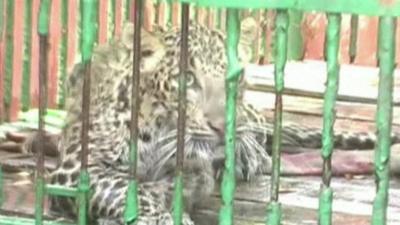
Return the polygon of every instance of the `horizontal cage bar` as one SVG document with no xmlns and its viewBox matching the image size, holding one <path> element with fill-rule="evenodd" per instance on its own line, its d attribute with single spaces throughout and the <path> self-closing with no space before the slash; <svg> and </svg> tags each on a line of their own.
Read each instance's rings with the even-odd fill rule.
<svg viewBox="0 0 400 225">
<path fill-rule="evenodd" d="M 247 1 L 239 0 L 229 0 L 225 1 L 219 0 L 177 0 L 181 2 L 193 3 L 199 6 L 205 6 L 233 8 L 256 8 L 263 9 L 261 8 L 280 9 L 295 9 L 305 11 L 313 11 L 337 13 L 342 13 L 357 14 L 373 16 L 400 16 L 400 1 L 365 0 L 338 0 L 334 1 L 326 0 L 245 0 Z"/>
</svg>

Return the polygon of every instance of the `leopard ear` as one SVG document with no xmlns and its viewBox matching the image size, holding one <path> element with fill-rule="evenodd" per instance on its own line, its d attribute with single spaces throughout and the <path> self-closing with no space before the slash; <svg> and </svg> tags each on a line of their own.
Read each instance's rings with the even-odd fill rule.
<svg viewBox="0 0 400 225">
<path fill-rule="evenodd" d="M 238 52 L 240 61 L 244 64 L 250 63 L 253 57 L 253 45 L 257 37 L 258 33 L 258 23 L 255 18 L 251 17 L 245 17 L 241 22 L 241 28 L 239 44 L 238 48 Z"/>
<path fill-rule="evenodd" d="M 141 27 L 141 66 L 142 72 L 148 72 L 154 70 L 155 68 L 161 60 L 165 53 L 165 46 L 161 38 L 161 34 L 156 32 L 150 32 Z M 121 39 L 123 45 L 128 49 L 132 50 L 133 48 L 134 31 L 134 27 L 133 23 L 125 23 L 122 30 Z"/>
<path fill-rule="evenodd" d="M 161 36 L 162 35 L 161 33 L 153 32 L 149 32 L 143 29 L 142 28 L 141 35 L 141 59 L 142 71 L 145 72 L 150 72 L 157 68 L 157 64 L 158 66 L 165 55 L 166 51 L 166 47 L 164 42 Z"/>
<path fill-rule="evenodd" d="M 132 45 L 134 33 L 134 27 L 133 23 L 129 22 L 125 22 L 122 28 L 121 36 L 121 40 L 124 45 L 129 48 L 132 48 L 133 44 Z"/>
</svg>

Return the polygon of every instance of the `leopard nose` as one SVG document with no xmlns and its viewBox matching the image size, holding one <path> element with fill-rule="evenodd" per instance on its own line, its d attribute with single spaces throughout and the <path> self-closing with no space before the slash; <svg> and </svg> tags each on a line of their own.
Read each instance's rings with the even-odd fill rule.
<svg viewBox="0 0 400 225">
<path fill-rule="evenodd" d="M 223 139 L 225 134 L 225 126 L 224 122 L 210 122 L 209 120 L 208 125 L 210 128 L 212 130 L 218 134 L 219 138 Z"/>
</svg>

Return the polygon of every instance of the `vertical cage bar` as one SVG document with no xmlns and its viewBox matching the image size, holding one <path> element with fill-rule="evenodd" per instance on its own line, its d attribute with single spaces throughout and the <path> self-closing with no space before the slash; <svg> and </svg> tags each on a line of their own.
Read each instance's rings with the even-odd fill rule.
<svg viewBox="0 0 400 225">
<path fill-rule="evenodd" d="M 378 138 L 375 154 L 375 164 L 376 188 L 377 186 L 376 194 L 373 205 L 372 225 L 385 225 L 386 223 L 388 200 L 389 196 L 388 195 L 390 176 L 390 159 L 391 137 L 392 114 L 393 110 L 392 106 L 393 102 L 393 86 L 395 62 L 396 26 L 396 18 L 390 17 L 381 17 L 379 20 L 379 26 L 378 51 L 380 62 L 378 104 L 376 118 L 376 123 Z"/>
<path fill-rule="evenodd" d="M 235 148 L 236 140 L 235 142 L 236 132 L 236 103 L 237 97 L 238 79 L 244 69 L 239 64 L 237 48 L 239 41 L 240 25 L 239 10 L 235 9 L 227 9 L 227 17 L 226 22 L 227 38 L 226 43 L 228 63 L 228 71 L 226 75 L 226 98 L 225 129 L 226 130 L 225 137 L 225 166 L 221 188 L 222 200 L 222 205 L 219 214 L 219 225 L 233 225 L 233 206 L 236 182 L 235 177 Z"/>
<path fill-rule="evenodd" d="M 32 1 L 30 0 L 25 0 L 24 3 L 25 7 L 24 8 L 24 50 L 23 67 L 23 71 L 22 88 L 21 92 L 22 94 L 21 98 L 22 102 L 22 109 L 23 111 L 27 111 L 29 109 L 30 105 L 30 86 L 31 64 L 31 51 L 32 47 L 31 43 L 32 37 Z"/>
<path fill-rule="evenodd" d="M 322 141 L 322 146 L 321 155 L 323 159 L 323 168 L 322 181 L 319 199 L 319 224 L 324 225 L 328 225 L 332 224 L 332 202 L 333 192 L 330 186 L 332 173 L 331 168 L 331 160 L 334 144 L 334 130 L 333 130 L 335 119 L 335 105 L 337 96 L 339 80 L 339 67 L 338 57 L 340 42 L 340 36 L 341 18 L 340 14 L 329 13 L 327 16 L 328 18 L 325 47 L 326 51 L 327 67 L 327 77 L 326 88 L 324 97 L 324 101 Z"/>
<path fill-rule="evenodd" d="M 211 28 L 209 27 L 211 27 L 212 17 L 211 13 L 211 9 L 212 8 L 208 7 L 206 9 L 206 23 L 207 27 Z"/>
<path fill-rule="evenodd" d="M 216 25 L 217 29 L 221 29 L 222 25 L 221 20 L 222 14 L 222 10 L 224 9 L 218 8 L 216 10 Z"/>
<path fill-rule="evenodd" d="M 131 100 L 132 101 L 131 108 L 131 114 L 130 137 L 130 152 L 129 156 L 130 164 L 130 178 L 127 192 L 124 215 L 124 219 L 126 223 L 131 223 L 137 220 L 139 212 L 138 206 L 137 187 L 137 152 L 138 128 L 138 117 L 140 109 L 139 89 L 140 87 L 140 72 L 141 32 L 141 26 L 143 17 L 142 14 L 143 0 L 135 0 L 134 4 L 134 33 L 133 50 L 134 48 L 133 61 L 132 87 Z"/>
<path fill-rule="evenodd" d="M 178 121 L 177 128 L 178 126 L 177 141 L 176 170 L 175 181 L 174 199 L 173 206 L 173 215 L 174 225 L 180 225 L 182 221 L 183 205 L 183 179 L 182 175 L 184 156 L 185 138 L 186 116 L 186 109 L 187 105 L 186 98 L 186 86 L 188 63 L 188 40 L 189 18 L 189 9 L 190 5 L 186 3 L 182 3 L 181 26 L 180 58 L 179 67 L 180 76 L 179 79 L 179 90 L 178 113 Z"/>
<path fill-rule="evenodd" d="M 268 10 L 265 9 L 262 14 L 261 16 L 262 20 L 261 29 L 261 44 L 259 52 L 259 64 L 263 64 L 265 60 L 267 57 L 267 34 L 266 36 L 268 25 Z"/>
<path fill-rule="evenodd" d="M 200 12 L 199 14 L 200 9 L 196 4 L 194 7 L 194 11 L 193 16 L 195 21 L 198 22 L 199 22 L 199 16 Z"/>
<path fill-rule="evenodd" d="M 46 113 L 47 101 L 48 97 L 47 86 L 47 75 L 48 53 L 48 36 L 50 15 L 51 1 L 49 0 L 41 0 L 40 5 L 38 23 L 39 45 L 39 90 L 38 133 L 39 139 L 40 141 L 36 142 L 34 147 L 37 152 L 37 167 L 36 165 L 37 176 L 35 180 L 35 225 L 41 225 L 43 222 L 43 214 L 44 192 L 45 185 L 44 174 L 44 150 L 43 146 L 44 134 L 44 128 L 45 124 L 44 117 Z"/>
<path fill-rule="evenodd" d="M 0 0 L 0 42 L 3 39 L 4 25 L 5 16 L 6 14 L 4 10 L 4 0 Z"/>
<path fill-rule="evenodd" d="M 354 61 L 356 57 L 357 46 L 358 30 L 358 26 L 359 16 L 357 15 L 352 15 L 351 18 L 351 23 L 350 40 L 349 55 L 350 63 L 354 63 Z"/>
<path fill-rule="evenodd" d="M 291 60 L 302 60 L 304 53 L 303 38 L 303 34 L 301 30 L 302 26 L 303 16 L 303 12 L 299 10 L 294 9 L 290 9 L 292 10 L 289 10 L 289 17 L 288 38 L 288 59 Z"/>
<path fill-rule="evenodd" d="M 154 16 L 154 23 L 155 25 L 159 25 L 160 23 L 160 0 L 153 0 Z"/>
<path fill-rule="evenodd" d="M 107 34 L 107 40 L 109 40 L 115 35 L 116 19 L 115 17 L 116 13 L 116 0 L 111 0 L 109 1 L 108 14 L 108 24 L 107 29 L 108 27 Z"/>
<path fill-rule="evenodd" d="M 131 0 L 125 0 L 125 3 L 123 8 L 125 9 L 124 13 L 125 21 L 129 21 L 131 16 L 130 17 L 131 11 Z"/>
<path fill-rule="evenodd" d="M 7 17 L 6 21 L 5 38 L 6 43 L 5 50 L 5 66 L 3 88 L 4 94 L 3 99 L 5 118 L 7 122 L 10 117 L 10 108 L 12 96 L 12 88 L 13 66 L 14 42 L 13 28 L 14 30 L 14 13 L 15 5 L 14 0 L 7 0 L 6 5 L 6 13 Z"/>
<path fill-rule="evenodd" d="M 276 17 L 276 37 L 275 41 L 276 45 L 275 66 L 274 70 L 275 88 L 275 102 L 274 125 L 272 148 L 272 157 L 273 161 L 272 166 L 271 187 L 270 192 L 270 201 L 267 208 L 267 225 L 276 225 L 280 224 L 281 218 L 281 205 L 278 200 L 279 194 L 279 189 L 281 150 L 282 110 L 282 95 L 284 87 L 284 71 L 287 59 L 288 33 L 288 28 L 289 22 L 287 10 L 278 10 Z"/>
<path fill-rule="evenodd" d="M 166 0 L 166 25 L 169 29 L 172 25 L 173 11 L 173 6 L 172 8 L 173 1 L 171 0 Z"/>
<path fill-rule="evenodd" d="M 94 44 L 96 44 L 96 46 L 99 42 L 100 33 L 99 30 L 99 23 L 97 22 L 100 22 L 100 16 L 104 16 L 100 14 L 100 4 L 98 0 L 96 0 L 94 3 L 94 15 L 93 15 L 96 21 L 95 23 L 95 27 L 94 31 L 95 33 Z M 83 0 L 79 0 L 81 1 Z"/>
<path fill-rule="evenodd" d="M 3 172 L 1 165 L 0 168 L 0 208 L 2 207 L 4 200 L 4 187 Z"/>
<path fill-rule="evenodd" d="M 89 127 L 90 97 L 90 83 L 91 81 L 90 76 L 91 60 L 93 48 L 97 34 L 97 18 L 98 4 L 97 0 L 81 0 L 80 10 L 81 8 L 81 25 L 82 29 L 81 38 L 81 50 L 82 62 L 84 66 L 84 79 L 82 91 L 82 119 L 81 142 L 81 146 L 82 150 L 81 155 L 81 168 L 79 176 L 78 191 L 79 210 L 78 213 L 78 224 L 83 225 L 87 224 L 87 219 L 88 195 L 90 187 L 90 177 L 87 169 L 88 163 L 88 156 L 89 152 L 88 145 L 89 138 L 88 133 Z"/>
<path fill-rule="evenodd" d="M 61 16 L 61 31 L 62 31 L 61 35 L 60 56 L 59 55 L 60 75 L 59 96 L 58 106 L 59 108 L 63 108 L 65 104 L 65 97 L 66 93 L 65 86 L 65 82 L 67 75 L 67 71 L 68 49 L 68 0 L 62 0 L 61 5 L 62 3 Z"/>
</svg>

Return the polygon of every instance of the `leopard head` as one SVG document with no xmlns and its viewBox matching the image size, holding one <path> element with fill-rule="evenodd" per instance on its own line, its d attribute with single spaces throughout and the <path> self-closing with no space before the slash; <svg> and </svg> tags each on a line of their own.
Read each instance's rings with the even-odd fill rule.
<svg viewBox="0 0 400 225">
<path fill-rule="evenodd" d="M 222 155 L 220 146 L 224 145 L 225 123 L 225 103 L 226 99 L 225 86 L 226 82 L 225 77 L 227 70 L 227 60 L 225 46 L 225 35 L 219 31 L 211 29 L 195 23 L 190 23 L 188 37 L 189 41 L 187 63 L 188 61 L 187 78 L 187 101 L 185 143 L 185 157 L 211 160 L 218 155 Z M 165 54 L 154 73 L 150 74 L 144 78 L 147 93 L 152 99 L 149 112 L 156 114 L 145 117 L 153 121 L 155 132 L 146 136 L 157 137 L 157 155 L 155 156 L 157 163 L 151 163 L 153 171 L 160 171 L 164 164 L 175 155 L 177 142 L 178 94 L 180 73 L 179 68 L 181 32 L 178 28 L 164 33 L 162 40 L 166 47 Z M 254 174 L 259 170 L 262 163 L 269 159 L 264 149 L 265 134 L 261 125 L 248 119 L 245 105 L 242 101 L 242 96 L 247 82 L 242 76 L 239 80 L 238 96 L 237 127 L 237 144 L 236 153 L 238 160 L 238 169 L 241 174 L 246 177 L 250 174 Z M 248 56 L 252 41 L 256 37 L 249 37 L 257 33 L 251 31 L 256 29 L 255 24 L 245 19 L 242 25 L 242 33 L 238 47 L 239 59 L 244 65 L 252 58 Z M 146 108 L 142 106 L 142 111 Z"/>
</svg>

